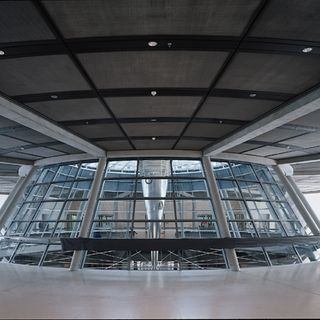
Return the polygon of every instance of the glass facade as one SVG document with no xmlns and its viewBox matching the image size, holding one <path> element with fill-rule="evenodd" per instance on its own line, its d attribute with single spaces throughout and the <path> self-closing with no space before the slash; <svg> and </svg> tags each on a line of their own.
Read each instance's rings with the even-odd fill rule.
<svg viewBox="0 0 320 320">
<path fill-rule="evenodd" d="M 133 159 L 131 160 L 111 160 L 107 162 L 92 218 L 89 237 L 100 239 L 214 239 L 221 238 L 215 212 L 201 160 L 145 159 Z M 79 162 L 40 168 L 35 174 L 25 193 L 22 203 L 2 230 L 3 239 L 0 243 L 0 258 L 2 262 L 8 262 L 32 265 L 70 267 L 73 251 L 62 251 L 59 239 L 63 237 L 78 238 L 97 167 L 97 162 Z M 229 161 L 216 161 L 211 162 L 213 171 L 225 211 L 231 237 L 252 239 L 259 238 L 280 238 L 306 235 L 302 222 L 290 204 L 284 189 L 272 169 L 262 165 Z M 157 270 L 182 270 L 227 268 L 228 264 L 223 249 L 210 248 L 205 250 L 127 251 L 87 251 L 81 267 L 104 269 L 149 270 L 154 269 L 155 264 Z M 310 245 L 283 245 L 285 246 L 253 247 L 235 249 L 240 267 L 261 266 L 298 263 L 318 260 L 319 256 L 317 247 Z"/>
</svg>

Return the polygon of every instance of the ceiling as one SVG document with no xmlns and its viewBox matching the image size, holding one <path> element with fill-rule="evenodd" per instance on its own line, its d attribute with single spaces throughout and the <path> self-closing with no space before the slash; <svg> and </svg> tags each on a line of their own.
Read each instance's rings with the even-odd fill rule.
<svg viewBox="0 0 320 320">
<path fill-rule="evenodd" d="M 320 0 L 244 0 L 240 1 L 230 0 L 105 0 L 59 1 L 0 1 L 0 49 L 3 53 L 0 57 L 0 90 L 4 97 L 61 128 L 105 150 L 164 149 L 203 150 L 246 127 L 305 94 L 310 89 L 320 86 Z M 308 155 L 320 155 L 320 111 L 315 111 L 230 148 L 228 152 L 279 159 L 287 159 Z M 83 152 L 76 146 L 2 116 L 0 120 L 0 157 L 28 160 L 33 160 Z"/>
</svg>

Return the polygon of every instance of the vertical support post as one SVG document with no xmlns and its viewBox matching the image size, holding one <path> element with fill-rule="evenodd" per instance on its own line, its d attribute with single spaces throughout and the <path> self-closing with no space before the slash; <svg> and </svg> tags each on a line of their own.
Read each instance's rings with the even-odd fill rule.
<svg viewBox="0 0 320 320">
<path fill-rule="evenodd" d="M 210 158 L 209 156 L 203 156 L 202 161 L 203 159 L 203 164 L 204 170 L 208 185 L 215 212 L 216 217 L 220 232 L 222 237 L 232 237 L 229 230 L 225 212 L 220 196 L 216 180 L 213 171 Z M 225 249 L 227 259 L 231 270 L 234 271 L 239 271 L 240 269 L 238 261 L 236 254 L 235 249 Z"/>
<path fill-rule="evenodd" d="M 287 178 L 297 194 L 303 204 L 317 226 L 320 231 L 320 221 L 317 215 L 314 211 L 305 197 L 295 182 L 292 176 L 287 176 Z"/>
<path fill-rule="evenodd" d="M 97 168 L 92 185 L 91 190 L 88 197 L 88 201 L 83 218 L 79 233 L 79 237 L 89 237 L 91 223 L 95 212 L 94 211 L 96 203 L 98 196 L 100 186 L 103 178 L 104 170 L 106 163 L 106 158 L 100 158 L 98 164 Z M 80 269 L 81 265 L 84 255 L 85 251 L 81 250 L 82 251 L 74 251 L 70 267 L 70 272 L 75 270 Z"/>
<path fill-rule="evenodd" d="M 36 168 L 34 165 L 30 170 L 26 176 L 20 176 L 14 188 L 10 193 L 10 194 L 3 205 L 0 210 L 0 228 L 4 227 L 7 220 L 13 212 L 22 196 L 31 179 L 34 174 Z"/>
<path fill-rule="evenodd" d="M 302 202 L 298 195 L 296 191 L 290 182 L 288 178 L 283 172 L 279 166 L 273 166 L 273 167 L 281 182 L 282 182 L 286 189 L 293 202 L 299 211 L 299 212 L 314 235 L 318 235 L 319 233 L 319 229 L 312 218 Z"/>
</svg>

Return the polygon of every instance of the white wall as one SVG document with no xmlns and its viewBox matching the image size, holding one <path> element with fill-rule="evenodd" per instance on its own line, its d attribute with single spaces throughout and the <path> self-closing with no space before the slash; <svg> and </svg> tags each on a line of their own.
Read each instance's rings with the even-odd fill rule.
<svg viewBox="0 0 320 320">
<path fill-rule="evenodd" d="M 319 218 L 320 220 L 320 193 L 315 193 L 317 194 L 304 194 L 307 200 Z"/>
</svg>

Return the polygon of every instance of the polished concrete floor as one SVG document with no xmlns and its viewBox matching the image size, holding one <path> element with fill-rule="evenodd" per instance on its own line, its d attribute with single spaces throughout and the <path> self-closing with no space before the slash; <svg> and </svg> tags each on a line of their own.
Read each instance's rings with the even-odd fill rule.
<svg viewBox="0 0 320 320">
<path fill-rule="evenodd" d="M 245 269 L 239 272 L 225 271 L 169 271 L 165 272 L 139 271 L 109 271 L 85 270 L 73 272 L 63 269 L 43 268 L 0 263 L 0 318 L 10 319 L 15 318 L 55 318 L 110 318 L 114 319 L 147 318 L 198 318 L 320 318 L 320 263 L 309 263 L 311 264 Z"/>
</svg>

